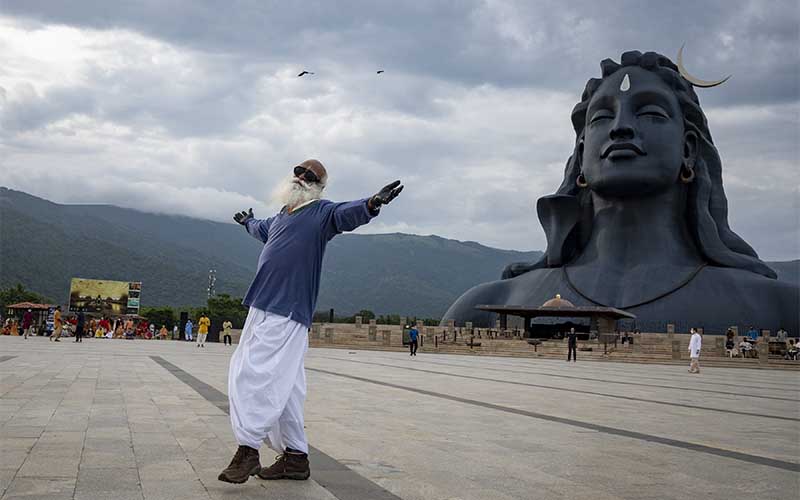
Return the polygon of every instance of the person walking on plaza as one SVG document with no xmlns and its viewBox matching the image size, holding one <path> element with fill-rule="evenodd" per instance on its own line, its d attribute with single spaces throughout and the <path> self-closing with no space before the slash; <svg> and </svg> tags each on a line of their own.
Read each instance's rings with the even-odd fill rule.
<svg viewBox="0 0 800 500">
<path fill-rule="evenodd" d="M 22 324 L 24 339 L 27 339 L 31 332 L 31 329 L 33 325 L 33 317 L 32 310 L 29 308 L 23 315 Z"/>
<path fill-rule="evenodd" d="M 222 325 L 223 329 L 223 339 L 224 345 L 232 345 L 232 340 L 231 333 L 233 324 L 227 319 Z"/>
<path fill-rule="evenodd" d="M 325 167 L 318 160 L 308 160 L 293 168 L 293 172 L 273 195 L 283 206 L 279 213 L 266 219 L 255 219 L 252 209 L 235 214 L 234 218 L 249 234 L 263 243 L 255 277 L 243 301 L 249 309 L 240 341 L 231 358 L 228 379 L 228 389 L 231 424 L 239 446 L 229 466 L 220 473 L 218 480 L 242 484 L 254 473 L 263 479 L 308 479 L 310 471 L 303 413 L 306 391 L 304 357 L 308 347 L 308 337 L 319 289 L 322 263 L 327 243 L 338 234 L 356 229 L 378 215 L 382 206 L 392 201 L 403 189 L 399 180 L 387 185 L 374 196 L 354 201 L 336 203 L 320 198 L 328 179 Z M 271 467 L 260 468 L 259 449 L 266 439 L 281 454 Z"/>
<path fill-rule="evenodd" d="M 82 339 L 84 334 L 85 324 L 85 314 L 82 312 L 78 312 L 77 317 L 77 321 L 75 327 L 75 342 L 81 342 L 82 344 Z"/>
<path fill-rule="evenodd" d="M 418 337 L 419 333 L 416 326 L 412 326 L 409 332 L 409 338 L 410 356 L 415 356 L 418 348 Z"/>
<path fill-rule="evenodd" d="M 198 328 L 197 343 L 198 341 L 197 347 L 205 347 L 204 344 L 208 334 L 208 330 L 211 323 L 210 319 L 203 313 L 200 318 L 198 322 Z"/>
<path fill-rule="evenodd" d="M 184 331 L 185 335 L 187 341 L 192 341 L 193 337 L 192 333 L 193 325 L 190 319 L 188 319 L 186 323 Z"/>
<path fill-rule="evenodd" d="M 56 307 L 54 314 L 54 330 L 50 337 L 50 341 L 60 342 L 58 341 L 62 333 L 63 326 L 61 310 L 61 306 L 60 305 Z"/>
<path fill-rule="evenodd" d="M 577 334 L 574 328 L 570 328 L 570 332 L 567 334 L 568 352 L 568 356 L 567 361 L 569 362 L 571 360 L 576 363 L 577 357 Z"/>
<path fill-rule="evenodd" d="M 689 346 L 690 357 L 691 359 L 689 373 L 700 373 L 699 362 L 699 358 L 701 349 L 702 341 L 700 333 L 695 328 L 691 328 L 691 336 Z"/>
</svg>

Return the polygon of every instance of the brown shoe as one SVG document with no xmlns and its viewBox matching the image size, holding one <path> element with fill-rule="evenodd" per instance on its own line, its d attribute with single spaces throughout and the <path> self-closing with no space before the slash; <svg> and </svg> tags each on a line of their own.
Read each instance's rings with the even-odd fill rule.
<svg viewBox="0 0 800 500">
<path fill-rule="evenodd" d="M 236 453 L 228 467 L 221 472 L 218 478 L 221 481 L 238 484 L 246 482 L 250 476 L 257 474 L 261 468 L 259 458 L 259 453 L 256 449 L 246 446 L 239 446 Z"/>
<path fill-rule="evenodd" d="M 276 461 L 272 466 L 261 468 L 257 475 L 260 479 L 271 480 L 283 479 L 304 480 L 310 478 L 310 468 L 307 454 L 287 448 L 283 454 L 277 457 Z"/>
</svg>

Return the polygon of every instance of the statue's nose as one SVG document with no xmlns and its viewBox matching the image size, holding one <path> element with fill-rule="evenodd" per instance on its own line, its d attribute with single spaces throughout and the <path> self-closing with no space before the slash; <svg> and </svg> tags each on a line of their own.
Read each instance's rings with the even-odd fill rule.
<svg viewBox="0 0 800 500">
<path fill-rule="evenodd" d="M 634 136 L 634 129 L 629 125 L 621 123 L 610 130 L 610 138 L 614 140 L 627 139 L 632 139 Z"/>
<path fill-rule="evenodd" d="M 631 139 L 635 136 L 635 131 L 631 123 L 631 118 L 627 116 L 627 113 L 620 112 L 612 124 L 609 134 L 612 140 Z"/>
</svg>

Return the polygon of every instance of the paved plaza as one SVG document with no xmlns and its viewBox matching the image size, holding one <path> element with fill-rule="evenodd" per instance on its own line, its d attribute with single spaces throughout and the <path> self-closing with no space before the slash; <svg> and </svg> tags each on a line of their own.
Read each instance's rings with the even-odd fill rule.
<svg viewBox="0 0 800 500">
<path fill-rule="evenodd" d="M 267 482 L 255 478 L 240 486 L 216 480 L 236 449 L 227 414 L 227 367 L 232 348 L 212 343 L 202 350 L 187 342 L 89 339 L 78 345 L 68 338 L 57 344 L 41 338 L 0 337 L 0 494 L 3 499 L 359 499 L 476 499 L 796 499 L 800 493 L 800 411 L 797 372 L 706 367 L 699 376 L 691 376 L 683 366 L 582 362 L 421 354 L 415 358 L 397 352 L 309 349 L 307 360 L 309 391 L 305 423 L 311 445 L 312 480 Z M 265 447 L 261 453 L 262 465 L 270 465 L 276 454 Z"/>
</svg>

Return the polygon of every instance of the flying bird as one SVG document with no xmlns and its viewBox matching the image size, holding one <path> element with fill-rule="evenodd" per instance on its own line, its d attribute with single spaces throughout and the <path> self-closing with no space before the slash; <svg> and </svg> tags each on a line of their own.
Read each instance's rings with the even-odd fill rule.
<svg viewBox="0 0 800 500">
<path fill-rule="evenodd" d="M 307 71 L 303 71 L 297 75 L 297 77 L 301 77 L 307 74 L 311 75 L 315 75 L 313 74 L 315 73 Z"/>
<path fill-rule="evenodd" d="M 377 74 L 380 74 L 384 73 L 384 70 L 379 70 L 378 69 Z"/>
</svg>

